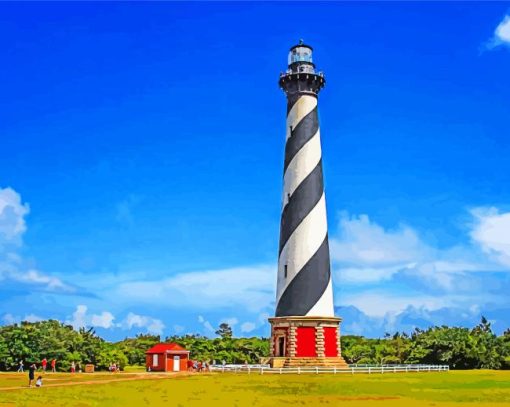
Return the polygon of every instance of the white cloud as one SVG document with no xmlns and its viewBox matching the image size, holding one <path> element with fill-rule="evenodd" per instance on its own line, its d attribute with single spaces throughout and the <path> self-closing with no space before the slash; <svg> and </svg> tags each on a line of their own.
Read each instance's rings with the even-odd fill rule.
<svg viewBox="0 0 510 407">
<path fill-rule="evenodd" d="M 471 237 L 482 249 L 487 254 L 503 265 L 510 266 L 510 212 L 501 213 L 495 208 L 476 208 L 471 212 L 475 218 L 475 224 L 471 233 Z"/>
<path fill-rule="evenodd" d="M 29 205 L 21 202 L 21 198 L 19 194 L 11 188 L 0 188 L 0 251 L 2 250 L 2 246 L 11 243 L 20 244 L 22 235 L 26 230 L 26 225 L 24 217 L 29 213 Z"/>
<path fill-rule="evenodd" d="M 358 265 L 360 264 L 367 265 L 390 265 L 416 261 L 416 259 L 425 257 L 429 249 L 419 238 L 416 232 L 409 227 L 402 225 L 393 230 L 387 230 L 370 220 L 367 215 L 349 217 L 345 212 L 341 218 L 339 226 L 339 235 L 330 241 L 332 261 Z"/>
<path fill-rule="evenodd" d="M 47 275 L 32 267 L 26 267 L 24 260 L 18 253 L 19 250 L 23 243 L 22 236 L 27 228 L 25 220 L 25 216 L 29 213 L 29 205 L 26 203 L 22 203 L 21 197 L 16 191 L 11 188 L 0 188 L 0 280 L 11 281 L 30 285 L 35 288 L 53 292 L 59 291 L 69 293 L 75 291 L 74 287 L 65 283 L 55 276 Z"/>
<path fill-rule="evenodd" d="M 130 329 L 134 327 L 142 328 L 146 328 L 147 332 L 153 334 L 162 335 L 164 330 L 165 326 L 161 320 L 146 316 L 134 314 L 135 313 L 130 312 L 126 317 L 122 325 Z"/>
<path fill-rule="evenodd" d="M 102 313 L 97 315 L 97 314 L 92 315 L 91 320 L 91 325 L 95 327 L 99 327 L 107 329 L 108 329 L 114 326 L 113 321 L 115 318 L 111 313 L 107 311 L 103 311 Z"/>
<path fill-rule="evenodd" d="M 411 263 L 406 265 L 399 264 L 399 265 L 388 267 L 362 267 L 358 268 L 354 267 L 342 267 L 337 271 L 336 275 L 339 282 L 360 283 L 371 283 L 389 280 L 396 274 L 403 269 L 412 269 L 417 263 Z"/>
<path fill-rule="evenodd" d="M 79 328 L 92 327 L 98 327 L 108 329 L 114 328 L 116 325 L 112 322 L 116 319 L 113 314 L 107 311 L 104 311 L 99 314 L 88 314 L 88 306 L 81 304 L 76 307 L 71 319 L 66 321 L 67 324 L 72 325 L 74 329 L 78 330 Z"/>
<path fill-rule="evenodd" d="M 371 291 L 367 291 L 362 293 L 358 293 L 342 297 L 342 305 L 350 305 L 354 306 L 369 316 L 380 317 L 385 317 L 403 312 L 407 308 L 411 306 L 419 308 L 426 308 L 430 310 L 437 310 L 446 306 L 452 306 L 453 299 L 442 296 L 420 296 L 404 294 L 392 294 L 387 292 Z"/>
<path fill-rule="evenodd" d="M 493 274 L 510 273 L 510 213 L 501 213 L 494 209 L 478 209 L 472 212 L 475 220 L 470 233 L 473 244 L 468 241 L 469 233 L 464 237 L 467 243 L 448 248 L 433 247 L 424 242 L 412 227 L 402 225 L 393 229 L 386 229 L 370 220 L 366 215 L 350 217 L 342 215 L 338 236 L 331 238 L 334 279 L 337 288 L 335 298 L 337 305 L 354 306 L 365 313 L 368 318 L 379 318 L 388 328 L 399 321 L 397 317 L 410 307 L 434 312 L 443 309 L 465 310 L 474 304 L 483 307 L 502 307 L 506 299 L 506 294 L 501 294 L 501 279 Z M 359 325 L 349 325 L 353 332 L 363 328 Z"/>
<path fill-rule="evenodd" d="M 225 308 L 242 307 L 251 311 L 259 311 L 267 307 L 274 301 L 274 288 L 276 272 L 275 267 L 263 266 L 254 266 L 217 270 L 183 273 L 161 280 L 128 282 L 120 284 L 115 295 L 135 301 L 151 304 L 156 302 L 160 305 L 176 308 L 196 309 Z"/>
<path fill-rule="evenodd" d="M 198 322 L 203 325 L 207 333 L 215 333 L 215 330 L 209 321 L 208 321 L 201 315 L 199 315 L 198 318 Z"/>
<path fill-rule="evenodd" d="M 495 38 L 502 43 L 504 43 L 508 45 L 510 44 L 510 15 L 506 15 L 497 27 L 494 33 Z"/>
<path fill-rule="evenodd" d="M 505 15 L 502 20 L 498 25 L 495 30 L 493 36 L 485 45 L 486 49 L 490 50 L 503 45 L 510 46 L 510 15 Z"/>
<path fill-rule="evenodd" d="M 251 322 L 245 322 L 243 323 L 242 323 L 240 328 L 242 333 L 248 333 L 253 331 L 256 327 L 255 323 Z"/>
<path fill-rule="evenodd" d="M 78 305 L 75 311 L 72 315 L 72 319 L 65 322 L 73 326 L 74 329 L 77 330 L 82 327 L 86 327 L 87 325 L 87 307 L 84 305 Z"/>
<path fill-rule="evenodd" d="M 63 283 L 59 278 L 42 274 L 39 270 L 31 269 L 24 274 L 19 274 L 17 278 L 20 281 L 35 284 L 44 285 L 47 289 L 52 290 L 74 291 L 74 288 L 68 285 Z"/>
<path fill-rule="evenodd" d="M 363 215 L 350 217 L 344 214 L 340 220 L 338 236 L 331 238 L 331 255 L 334 265 L 334 275 L 337 281 L 346 284 L 355 284 L 378 283 L 391 280 L 402 274 L 419 278 L 425 283 L 431 283 L 440 288 L 447 290 L 458 289 L 456 281 L 461 276 L 469 272 L 500 271 L 508 271 L 489 259 L 475 247 L 461 245 L 445 249 L 434 248 L 425 243 L 411 227 L 402 225 L 395 229 L 386 229 L 370 220 L 367 215 Z M 497 214 L 498 230 L 491 229 L 492 235 L 497 234 L 498 245 L 493 242 L 492 250 L 498 250 L 501 258 L 507 243 L 502 236 L 504 227 L 510 228 L 510 214 L 504 218 Z M 478 228 L 472 235 L 481 240 L 482 231 L 483 220 L 489 219 L 478 216 Z M 510 241 L 507 234 L 506 239 Z M 510 245 L 508 251 L 510 255 Z"/>
</svg>

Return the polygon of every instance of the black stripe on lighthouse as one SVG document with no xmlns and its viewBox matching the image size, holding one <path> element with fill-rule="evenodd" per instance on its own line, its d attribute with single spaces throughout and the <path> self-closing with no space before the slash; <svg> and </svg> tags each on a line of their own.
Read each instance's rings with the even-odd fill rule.
<svg viewBox="0 0 510 407">
<path fill-rule="evenodd" d="M 331 285 L 329 248 L 327 230 L 318 115 L 316 97 L 308 95 L 301 95 L 289 102 L 289 108 L 287 114 L 287 125 L 290 129 L 285 149 L 284 174 L 284 203 L 281 217 L 279 251 L 279 274 L 278 278 L 276 316 L 307 316 L 311 310 L 325 316 L 332 316 L 333 312 Z"/>
<path fill-rule="evenodd" d="M 300 150 L 318 131 L 319 127 L 317 108 L 316 106 L 314 109 L 303 118 L 291 132 L 291 135 L 286 144 L 285 151 L 284 172 L 286 171 L 291 161 Z"/>
<path fill-rule="evenodd" d="M 323 195 L 323 178 L 321 160 L 315 168 L 298 187 L 291 196 L 282 213 L 280 231 L 280 243 L 279 252 L 280 254 L 285 244 L 294 231 L 317 204 Z"/>
<path fill-rule="evenodd" d="M 277 305 L 276 316 L 299 316 L 306 315 L 310 310 L 320 299 L 327 288 L 330 280 L 330 261 L 327 235 L 322 244 L 309 261 L 299 272 L 285 290 Z"/>
</svg>

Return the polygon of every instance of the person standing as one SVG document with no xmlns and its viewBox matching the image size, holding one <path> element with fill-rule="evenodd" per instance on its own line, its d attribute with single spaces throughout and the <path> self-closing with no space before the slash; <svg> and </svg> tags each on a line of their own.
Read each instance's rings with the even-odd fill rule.
<svg viewBox="0 0 510 407">
<path fill-rule="evenodd" d="M 19 367 L 17 371 L 18 372 L 24 372 L 24 365 L 22 360 L 20 360 L 19 363 Z"/>
<path fill-rule="evenodd" d="M 51 370 L 54 374 L 56 371 L 56 360 L 54 357 L 51 361 Z"/>
<path fill-rule="evenodd" d="M 31 387 L 32 381 L 34 380 L 35 376 L 35 371 L 37 367 L 36 367 L 35 363 L 34 363 L 29 366 L 29 386 L 27 387 Z"/>
<path fill-rule="evenodd" d="M 71 368 L 70 369 L 71 373 L 75 373 L 76 369 L 76 366 L 74 360 L 71 364 Z"/>
<path fill-rule="evenodd" d="M 46 371 L 47 364 L 47 360 L 45 357 L 41 362 L 43 372 L 45 373 Z"/>
</svg>

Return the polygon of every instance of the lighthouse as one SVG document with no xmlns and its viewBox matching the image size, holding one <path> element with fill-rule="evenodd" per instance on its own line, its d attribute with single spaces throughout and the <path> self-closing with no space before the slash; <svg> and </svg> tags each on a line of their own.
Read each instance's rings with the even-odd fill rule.
<svg viewBox="0 0 510 407">
<path fill-rule="evenodd" d="M 278 259 L 276 302 L 275 316 L 269 319 L 271 326 L 271 363 L 273 367 L 312 366 L 330 366 L 347 367 L 341 355 L 340 336 L 340 318 L 335 317 L 330 262 L 319 121 L 318 116 L 318 94 L 325 84 L 323 72 L 317 72 L 312 56 L 313 49 L 301 41 L 289 50 L 287 71 L 280 75 L 279 84 L 287 97 L 287 111 L 282 203 Z"/>
</svg>

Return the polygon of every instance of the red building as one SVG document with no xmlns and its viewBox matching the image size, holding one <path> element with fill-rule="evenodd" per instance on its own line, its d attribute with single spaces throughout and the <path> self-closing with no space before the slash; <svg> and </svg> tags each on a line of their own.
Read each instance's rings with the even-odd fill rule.
<svg viewBox="0 0 510 407">
<path fill-rule="evenodd" d="M 152 371 L 186 371 L 190 352 L 179 345 L 175 343 L 160 343 L 146 351 L 146 368 Z"/>
</svg>

